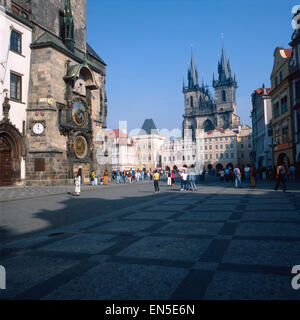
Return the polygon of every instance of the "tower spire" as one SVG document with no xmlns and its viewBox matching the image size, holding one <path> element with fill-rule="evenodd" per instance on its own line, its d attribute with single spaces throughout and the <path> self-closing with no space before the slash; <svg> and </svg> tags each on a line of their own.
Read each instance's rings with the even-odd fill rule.
<svg viewBox="0 0 300 320">
<path fill-rule="evenodd" d="M 219 79 L 219 81 L 225 81 L 229 79 L 230 77 L 230 72 L 231 74 L 229 59 L 227 63 L 226 56 L 226 54 L 225 53 L 223 39 L 222 42 L 222 50 L 221 59 L 218 65 Z"/>
<path fill-rule="evenodd" d="M 190 89 L 194 88 L 197 84 L 198 86 L 198 73 L 195 66 L 193 53 L 192 46 L 191 49 L 191 57 L 190 68 L 188 72 L 188 85 Z"/>
</svg>

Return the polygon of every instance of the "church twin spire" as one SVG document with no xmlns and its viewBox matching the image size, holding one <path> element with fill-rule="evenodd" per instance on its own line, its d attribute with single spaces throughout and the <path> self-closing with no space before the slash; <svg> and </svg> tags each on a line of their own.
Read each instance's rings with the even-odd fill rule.
<svg viewBox="0 0 300 320">
<path fill-rule="evenodd" d="M 237 85 L 236 82 L 236 76 L 232 77 L 231 67 L 229 58 L 227 61 L 223 43 L 222 43 L 222 49 L 221 58 L 219 62 L 218 63 L 218 81 L 215 77 L 215 73 L 213 73 L 213 87 L 215 87 L 221 85 L 232 84 Z M 183 79 L 183 90 L 195 90 L 199 88 L 198 77 L 198 71 L 196 66 L 195 68 L 193 53 L 192 51 L 191 58 L 190 67 L 188 70 L 188 84 L 187 88 Z M 204 86 L 203 79 L 202 81 L 202 87 Z"/>
</svg>

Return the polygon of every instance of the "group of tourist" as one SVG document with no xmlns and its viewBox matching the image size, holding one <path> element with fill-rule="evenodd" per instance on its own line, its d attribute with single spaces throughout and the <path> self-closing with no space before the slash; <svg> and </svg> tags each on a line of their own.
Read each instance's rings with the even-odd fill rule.
<svg viewBox="0 0 300 320">
<path fill-rule="evenodd" d="M 250 164 L 239 168 L 239 166 L 223 168 L 217 171 L 217 176 L 219 176 L 221 182 L 230 182 L 235 183 L 235 188 L 241 188 L 244 181 L 250 180 L 251 187 L 256 187 L 256 178 L 260 177 L 260 179 L 269 181 L 276 180 L 275 188 L 276 192 L 282 183 L 284 193 L 286 190 L 286 183 L 289 179 L 293 184 L 295 181 L 295 174 L 296 170 L 293 164 L 289 166 L 283 163 L 279 163 L 276 167 L 263 168 L 256 170 L 255 166 Z M 133 169 L 120 171 L 120 170 L 112 172 L 112 179 L 119 183 L 130 184 L 134 182 L 140 183 L 138 182 L 145 180 L 153 180 L 155 192 L 160 192 L 159 187 L 159 181 L 166 177 L 168 187 L 174 187 L 176 177 L 180 177 L 180 191 L 193 191 L 197 190 L 196 185 L 196 173 L 193 165 L 188 168 L 186 167 L 180 169 L 163 171 L 157 169 L 153 172 L 150 170 L 135 170 Z M 90 174 L 90 181 L 93 186 L 100 184 L 107 185 L 109 180 L 109 172 L 105 170 L 103 177 L 99 177 L 96 171 L 92 170 Z M 75 178 L 75 195 L 80 196 L 80 187 L 82 183 L 82 169 L 80 168 Z M 202 177 L 207 171 L 203 170 Z"/>
<path fill-rule="evenodd" d="M 293 184 L 295 181 L 295 174 L 296 170 L 293 164 L 289 166 L 283 163 L 279 163 L 278 165 L 273 168 L 272 167 L 256 169 L 254 165 L 250 164 L 240 168 L 236 165 L 235 167 L 229 167 L 224 170 L 224 169 L 219 170 L 217 174 L 220 176 L 220 181 L 223 182 L 225 181 L 228 182 L 230 181 L 235 183 L 236 188 L 242 188 L 242 182 L 250 179 L 251 187 L 256 187 L 256 180 L 259 176 L 261 180 L 270 180 L 268 181 L 276 180 L 275 190 L 277 191 L 280 184 L 284 185 L 283 186 L 283 191 L 286 192 L 286 183 L 289 179 Z"/>
<path fill-rule="evenodd" d="M 145 169 L 141 170 L 137 169 L 138 170 L 135 170 L 131 168 L 130 170 L 126 170 L 120 171 L 121 170 L 113 171 L 112 174 L 112 180 L 117 182 L 115 183 L 119 184 L 124 183 L 124 184 L 128 183 L 129 184 L 136 182 L 138 183 L 145 180 L 153 180 L 153 178 L 154 172 L 153 174 L 151 170 L 146 171 Z"/>
<path fill-rule="evenodd" d="M 109 173 L 106 169 L 103 176 L 104 177 L 99 177 L 99 176 L 95 170 L 92 170 L 90 174 L 90 181 L 91 185 L 95 186 L 98 185 L 98 180 L 100 185 L 101 184 L 107 185 L 109 181 Z M 83 180 L 82 173 L 82 168 L 79 168 L 74 180 L 75 184 L 75 196 L 80 196 L 81 189 L 81 185 Z"/>
</svg>

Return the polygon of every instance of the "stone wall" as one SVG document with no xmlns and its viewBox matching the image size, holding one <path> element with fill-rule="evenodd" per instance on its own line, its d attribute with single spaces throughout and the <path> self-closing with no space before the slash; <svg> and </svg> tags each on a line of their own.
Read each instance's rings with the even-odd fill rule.
<svg viewBox="0 0 300 320">
<path fill-rule="evenodd" d="M 37 24 L 41 26 L 45 29 L 58 36 L 60 35 L 59 26 L 59 10 L 63 11 L 65 0 L 31 0 L 32 20 Z M 71 7 L 74 19 L 74 27 L 75 47 L 84 52 L 86 51 L 86 0 L 71 0 Z M 37 39 L 44 31 L 37 26 L 33 29 L 33 41 Z"/>
</svg>

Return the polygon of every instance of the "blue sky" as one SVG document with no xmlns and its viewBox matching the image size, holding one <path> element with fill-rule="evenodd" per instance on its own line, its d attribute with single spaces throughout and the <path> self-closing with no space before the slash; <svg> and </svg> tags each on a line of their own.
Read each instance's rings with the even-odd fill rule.
<svg viewBox="0 0 300 320">
<path fill-rule="evenodd" d="M 184 110 L 184 97 L 182 91 L 183 77 L 187 78 L 187 71 L 190 61 L 192 43 L 195 62 L 198 66 L 200 82 L 202 77 L 207 84 L 211 86 L 213 72 L 217 73 L 217 64 L 220 57 L 222 42 L 220 34 L 224 33 L 224 44 L 226 55 L 230 58 L 232 71 L 236 73 L 238 83 L 237 96 L 238 112 L 243 124 L 251 124 L 250 114 L 251 108 L 251 93 L 263 83 L 270 87 L 270 75 L 273 64 L 273 51 L 278 46 L 288 47 L 293 30 L 291 24 L 292 15 L 291 10 L 298 2 L 287 0 L 265 0 L 259 1 L 229 0 L 87 0 L 87 35 L 89 44 L 94 48 L 107 64 L 108 128 L 118 128 L 118 120 L 128 120 L 128 130 L 140 128 L 145 118 L 152 118 L 159 129 L 165 128 L 170 129 L 181 127 Z"/>
</svg>

